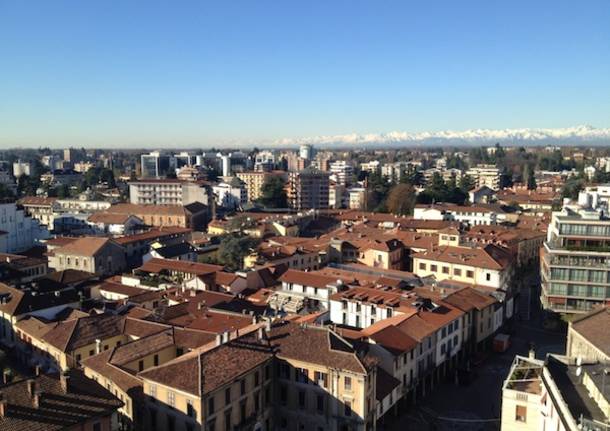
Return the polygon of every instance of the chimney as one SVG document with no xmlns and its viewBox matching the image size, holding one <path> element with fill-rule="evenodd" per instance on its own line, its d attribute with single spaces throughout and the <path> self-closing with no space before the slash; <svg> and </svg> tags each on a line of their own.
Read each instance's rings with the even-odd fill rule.
<svg viewBox="0 0 610 431">
<path fill-rule="evenodd" d="M 42 372 L 42 369 L 40 365 L 36 365 L 35 368 L 35 374 L 36 376 L 40 376 Z"/>
<path fill-rule="evenodd" d="M 29 379 L 27 382 L 27 386 L 28 392 L 32 398 L 35 394 L 36 390 L 36 383 L 34 379 Z"/>
<path fill-rule="evenodd" d="M 41 406 L 40 405 L 42 395 L 42 391 L 40 390 L 36 390 L 33 397 L 33 407 L 37 409 Z"/>
<path fill-rule="evenodd" d="M 265 332 L 263 327 L 259 327 L 257 331 L 257 337 L 259 340 L 263 340 L 265 337 Z"/>
<path fill-rule="evenodd" d="M 3 372 L 2 379 L 3 383 L 6 384 L 10 383 L 11 377 L 11 372 L 9 369 L 5 369 Z"/>
<path fill-rule="evenodd" d="M 0 393 L 0 417 L 4 418 L 5 417 L 7 413 L 8 401 L 4 396 L 4 395 Z"/>
<path fill-rule="evenodd" d="M 95 347 L 96 345 L 95 351 L 96 349 L 96 354 L 102 353 L 101 352 L 101 341 L 100 339 L 96 339 L 95 342 Z"/>
<path fill-rule="evenodd" d="M 222 334 L 217 334 L 216 337 L 216 346 L 218 346 L 222 344 Z"/>
<path fill-rule="evenodd" d="M 62 390 L 65 394 L 69 392 L 69 382 L 70 378 L 69 371 L 67 370 L 63 370 L 60 375 L 60 382 Z"/>
<path fill-rule="evenodd" d="M 530 359 L 535 359 L 535 350 L 532 348 L 531 347 L 528 353 L 529 360 Z"/>
<path fill-rule="evenodd" d="M 265 329 L 268 332 L 272 331 L 271 330 L 271 318 L 269 318 L 266 320 Z"/>
</svg>

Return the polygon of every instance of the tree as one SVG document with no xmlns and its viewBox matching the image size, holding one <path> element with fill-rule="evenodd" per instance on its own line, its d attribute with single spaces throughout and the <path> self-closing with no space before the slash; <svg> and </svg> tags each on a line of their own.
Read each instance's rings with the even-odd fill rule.
<svg viewBox="0 0 610 431">
<path fill-rule="evenodd" d="M 462 191 L 467 192 L 475 188 L 476 185 L 474 179 L 470 176 L 465 174 L 460 178 L 459 187 Z"/>
<path fill-rule="evenodd" d="M 0 199 L 11 198 L 15 197 L 14 196 L 13 192 L 7 187 L 3 184 L 0 184 Z"/>
<path fill-rule="evenodd" d="M 392 188 L 389 193 L 385 203 L 388 211 L 397 215 L 408 215 L 412 214 L 416 198 L 415 191 L 412 185 L 408 184 L 398 184 Z"/>
<path fill-rule="evenodd" d="M 228 270 L 233 271 L 241 270 L 243 267 L 243 259 L 259 244 L 259 240 L 251 237 L 240 234 L 230 234 L 224 236 L 221 240 L 218 250 L 217 255 L 218 262 L 226 266 Z"/>
<path fill-rule="evenodd" d="M 267 208 L 285 208 L 288 206 L 286 193 L 284 187 L 284 182 L 281 177 L 273 175 L 267 178 L 261 187 L 261 195 L 257 202 Z"/>
</svg>

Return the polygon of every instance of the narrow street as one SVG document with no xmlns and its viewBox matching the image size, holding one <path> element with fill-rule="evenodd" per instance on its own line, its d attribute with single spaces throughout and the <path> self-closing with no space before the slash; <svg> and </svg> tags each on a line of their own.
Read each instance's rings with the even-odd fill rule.
<svg viewBox="0 0 610 431">
<path fill-rule="evenodd" d="M 527 276 L 525 285 L 527 289 L 533 287 L 531 292 L 522 291 L 520 306 L 520 316 L 516 317 L 515 330 L 511 338 L 511 346 L 505 353 L 488 352 L 488 356 L 476 370 L 476 378 L 468 385 L 457 385 L 453 382 L 440 383 L 431 394 L 394 420 L 385 429 L 393 431 L 406 430 L 459 430 L 486 431 L 499 430 L 501 411 L 501 390 L 503 382 L 507 375 L 515 355 L 528 355 L 530 343 L 535 344 L 536 358 L 544 358 L 547 353 L 565 353 L 565 332 L 561 330 L 550 331 L 543 328 L 543 314 L 539 306 L 537 274 Z"/>
</svg>

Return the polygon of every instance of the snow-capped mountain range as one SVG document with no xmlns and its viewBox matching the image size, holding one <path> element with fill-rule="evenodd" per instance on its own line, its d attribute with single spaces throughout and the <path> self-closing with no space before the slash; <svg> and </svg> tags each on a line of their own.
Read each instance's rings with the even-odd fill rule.
<svg viewBox="0 0 610 431">
<path fill-rule="evenodd" d="M 605 144 L 610 145 L 610 128 L 596 128 L 588 125 L 574 126 L 576 127 L 550 129 L 540 128 L 506 129 L 493 130 L 489 129 L 474 129 L 462 131 L 446 131 L 413 133 L 397 131 L 378 134 L 352 134 L 329 136 L 319 136 L 303 138 L 288 138 L 275 141 L 273 145 L 284 147 L 305 144 L 311 144 L 322 147 L 346 147 L 391 146 L 406 145 L 418 146 L 441 145 L 480 145 L 498 142 L 517 145 L 547 145 L 554 144 L 575 145 L 588 144 L 595 145 Z"/>
</svg>

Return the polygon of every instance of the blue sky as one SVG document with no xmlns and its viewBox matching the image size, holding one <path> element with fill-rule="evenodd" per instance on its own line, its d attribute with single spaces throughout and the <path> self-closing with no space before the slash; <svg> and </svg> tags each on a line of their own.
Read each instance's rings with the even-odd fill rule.
<svg viewBox="0 0 610 431">
<path fill-rule="evenodd" d="M 414 132 L 478 128 L 565 127 L 581 124 L 610 127 L 610 1 L 588 1 L 290 1 L 62 1 L 0 0 L 0 146 L 189 146 L 268 141 L 282 138 L 353 133 L 381 133 L 396 130 Z"/>
</svg>

